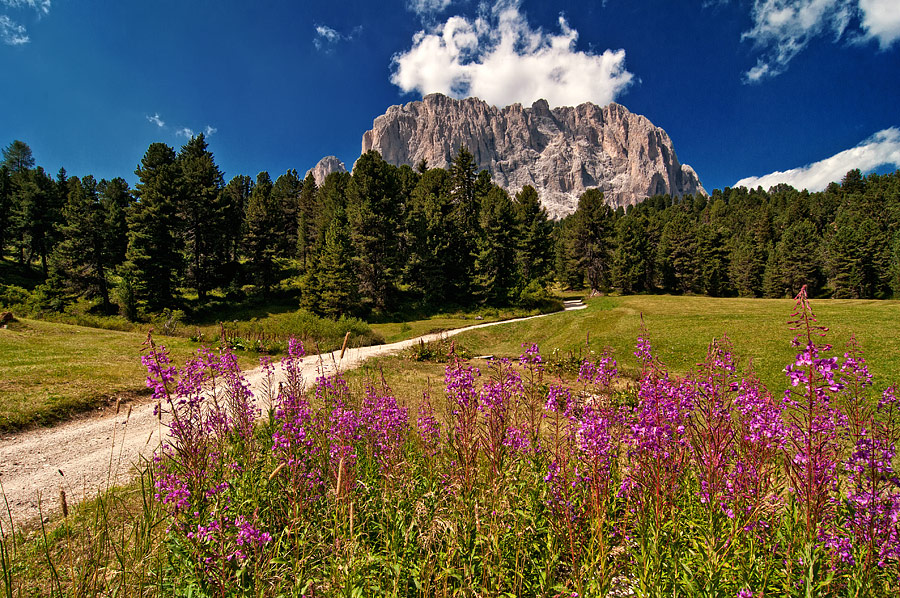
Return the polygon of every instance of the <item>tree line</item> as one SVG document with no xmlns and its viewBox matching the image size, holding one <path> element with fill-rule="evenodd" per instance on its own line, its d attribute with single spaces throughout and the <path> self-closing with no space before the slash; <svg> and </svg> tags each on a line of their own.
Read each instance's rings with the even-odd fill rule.
<svg viewBox="0 0 900 598">
<path fill-rule="evenodd" d="M 272 180 L 268 172 L 233 177 L 227 184 L 202 133 L 177 150 L 162 143 L 151 143 L 135 171 L 139 183 L 132 190 L 123 178 L 96 181 L 93 176 L 69 177 L 63 168 L 53 178 L 35 163 L 29 146 L 18 140 L 5 147 L 0 168 L 0 259 L 38 270 L 42 281 L 32 295 L 41 309 L 60 309 L 79 298 L 91 299 L 103 313 L 120 312 L 132 319 L 182 305 L 186 294 L 193 294 L 201 305 L 213 298 L 232 300 L 290 292 L 301 306 L 323 316 L 384 314 L 410 304 L 427 309 L 481 305 L 539 305 L 549 300 L 552 283 L 594 291 L 692 293 L 716 296 L 793 297 L 804 283 L 812 296 L 883 298 L 900 295 L 900 173 L 863 176 L 855 169 L 819 194 L 782 185 L 769 189 L 724 188 L 706 196 L 654 196 L 632 207 L 612 209 L 597 189 L 584 192 L 574 213 L 559 222 L 550 221 L 533 186 L 511 195 L 492 182 L 489 171 L 478 172 L 471 152 L 461 147 L 448 168 L 392 166 L 374 151 L 362 155 L 351 173 L 332 173 L 318 186 L 310 173 L 303 179 L 292 169 Z"/>
<path fill-rule="evenodd" d="M 61 309 L 78 298 L 94 300 L 102 312 L 120 311 L 131 319 L 177 306 L 189 292 L 202 304 L 213 296 L 241 298 L 249 293 L 264 296 L 287 289 L 298 294 L 301 306 L 326 317 L 387 313 L 409 303 L 428 309 L 478 305 L 537 305 L 551 298 L 545 289 L 552 279 L 553 225 L 530 186 L 513 196 L 491 182 L 489 172 L 477 172 L 472 154 L 462 147 L 448 169 L 389 165 L 374 151 L 359 158 L 352 173 L 332 173 L 319 188 L 311 174 L 302 179 L 291 169 L 273 181 L 268 173 L 235 176 L 226 184 L 202 133 L 189 141 L 178 151 L 162 143 L 151 143 L 135 172 L 139 183 L 131 190 L 123 178 L 97 181 L 91 176 L 69 177 L 62 168 L 55 179 L 35 164 L 29 146 L 17 140 L 4 149 L 0 177 L 0 254 L 25 267 L 38 263 L 44 282 L 34 291 L 42 308 Z"/>
<path fill-rule="evenodd" d="M 581 198 L 576 212 L 562 221 L 556 251 L 556 276 L 570 287 L 586 286 L 599 291 L 614 289 L 624 293 L 659 292 L 773 298 L 794 296 L 805 283 L 811 296 L 843 298 L 887 298 L 900 295 L 900 172 L 863 176 L 858 169 L 847 172 L 840 184 L 832 183 L 822 192 L 799 191 L 785 184 L 768 189 L 727 188 L 713 191 L 710 196 L 652 197 L 626 210 L 614 210 L 603 203 L 601 193 L 589 190 Z"/>
</svg>

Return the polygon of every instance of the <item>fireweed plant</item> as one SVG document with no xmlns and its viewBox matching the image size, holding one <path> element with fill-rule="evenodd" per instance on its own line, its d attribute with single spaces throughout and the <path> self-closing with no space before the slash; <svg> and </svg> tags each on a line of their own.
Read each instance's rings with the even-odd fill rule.
<svg viewBox="0 0 900 598">
<path fill-rule="evenodd" d="M 149 338 L 143 361 L 169 437 L 152 461 L 153 507 L 164 511 L 166 530 L 150 584 L 168 595 L 447 596 L 721 596 L 900 595 L 900 493 L 896 449 L 900 433 L 900 407 L 895 387 L 875 390 L 859 342 L 852 339 L 841 358 L 832 354 L 803 289 L 791 319 L 797 358 L 785 368 L 787 392 L 773 394 L 737 358 L 727 337 L 712 342 L 704 360 L 687 376 L 675 376 L 654 356 L 649 334 L 643 329 L 635 351 L 642 368 L 637 379 L 625 377 L 608 351 L 583 359 L 576 376 L 550 377 L 537 345 L 526 343 L 519 359 L 492 359 L 479 368 L 451 353 L 442 386 L 409 405 L 380 378 L 353 389 L 339 373 L 302 379 L 303 345 L 292 341 L 281 363 L 263 362 L 262 396 L 254 396 L 231 355 L 202 351 L 180 368 Z"/>
</svg>

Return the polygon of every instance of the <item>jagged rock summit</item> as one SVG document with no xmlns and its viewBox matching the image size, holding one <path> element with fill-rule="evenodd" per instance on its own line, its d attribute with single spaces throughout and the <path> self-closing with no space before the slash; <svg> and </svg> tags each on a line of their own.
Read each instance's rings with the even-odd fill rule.
<svg viewBox="0 0 900 598">
<path fill-rule="evenodd" d="M 489 169 L 495 182 L 514 194 L 527 184 L 535 187 L 550 215 L 556 218 L 574 212 L 578 198 L 586 189 L 595 188 L 602 190 L 608 203 L 614 206 L 633 204 L 655 194 L 706 194 L 694 169 L 679 162 L 669 136 L 643 116 L 632 113 L 614 102 L 602 108 L 588 102 L 575 107 L 550 108 L 546 100 L 538 100 L 529 109 L 517 104 L 499 109 L 477 98 L 458 100 L 439 94 L 429 94 L 419 101 L 393 106 L 374 120 L 373 128 L 362 136 L 362 153 L 376 149 L 389 164 L 414 166 L 424 159 L 429 167 L 446 167 L 463 144 L 473 153 L 478 169 Z"/>
<path fill-rule="evenodd" d="M 333 172 L 347 172 L 345 164 L 333 155 L 322 158 L 313 168 L 308 171 L 305 176 L 312 174 L 317 186 L 321 186 L 326 177 Z"/>
</svg>

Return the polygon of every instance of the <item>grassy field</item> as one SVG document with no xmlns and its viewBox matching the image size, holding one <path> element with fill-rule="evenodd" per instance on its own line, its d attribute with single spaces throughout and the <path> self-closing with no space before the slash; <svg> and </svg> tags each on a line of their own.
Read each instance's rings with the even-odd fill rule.
<svg viewBox="0 0 900 598">
<path fill-rule="evenodd" d="M 588 308 L 498 327 L 464 333 L 456 338 L 477 354 L 520 355 L 522 342 L 537 342 L 546 358 L 556 350 L 563 354 L 584 352 L 588 339 L 591 350 L 598 351 L 610 346 L 620 365 L 635 371 L 638 365 L 633 353 L 642 317 L 657 356 L 675 372 L 685 373 L 704 358 L 708 344 L 714 338 L 727 334 L 743 363 L 751 359 L 763 382 L 774 392 L 785 388 L 784 367 L 793 361 L 796 351 L 789 345 L 794 335 L 787 325 L 794 307 L 793 300 L 778 300 L 661 296 L 625 296 L 587 299 Z M 810 302 L 820 324 L 831 328 L 825 340 L 833 344 L 839 356 L 852 333 L 861 343 L 878 387 L 900 380 L 900 340 L 895 331 L 900 315 L 900 301 L 821 300 Z"/>
<path fill-rule="evenodd" d="M 29 426 L 53 423 L 77 413 L 104 406 L 110 398 L 129 398 L 144 392 L 145 370 L 140 361 L 141 344 L 146 337 L 139 333 L 121 332 L 31 320 L 21 320 L 0 331 L 0 432 L 7 432 Z M 183 338 L 158 337 L 157 341 L 171 349 L 174 358 L 180 363 L 200 346 Z M 239 356 L 243 366 L 253 366 L 255 357 Z"/>
</svg>

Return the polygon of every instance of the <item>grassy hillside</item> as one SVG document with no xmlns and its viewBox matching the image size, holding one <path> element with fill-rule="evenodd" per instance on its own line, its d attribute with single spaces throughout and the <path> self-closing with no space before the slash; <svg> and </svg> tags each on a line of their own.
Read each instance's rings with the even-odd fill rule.
<svg viewBox="0 0 900 598">
<path fill-rule="evenodd" d="M 6 432 L 31 425 L 52 423 L 78 412 L 100 407 L 113 397 L 129 397 L 144 392 L 145 370 L 140 361 L 141 344 L 145 338 L 144 334 L 106 330 L 31 320 L 22 320 L 0 330 L 0 432 Z M 156 341 L 169 347 L 179 364 L 200 346 L 183 338 L 159 337 Z M 251 365 L 256 360 L 239 356 L 244 366 Z"/>
<path fill-rule="evenodd" d="M 704 358 L 707 345 L 714 338 L 727 334 L 744 363 L 751 358 L 764 383 L 773 391 L 785 388 L 783 368 L 794 359 L 795 351 L 789 344 L 795 334 L 787 326 L 794 306 L 793 300 L 778 300 L 661 296 L 597 297 L 587 301 L 588 309 L 465 333 L 459 337 L 460 341 L 474 352 L 502 355 L 519 355 L 522 342 L 537 342 L 546 357 L 556 350 L 564 353 L 584 351 L 588 337 L 591 350 L 598 351 L 608 346 L 622 365 L 633 370 L 637 369 L 637 360 L 632 354 L 641 325 L 642 316 L 657 356 L 673 370 L 684 373 Z M 821 300 L 811 302 L 819 323 L 831 328 L 826 338 L 840 355 L 851 334 L 855 334 L 862 346 L 878 387 L 900 379 L 900 341 L 896 334 L 896 323 L 900 317 L 900 301 L 840 300 Z"/>
</svg>

